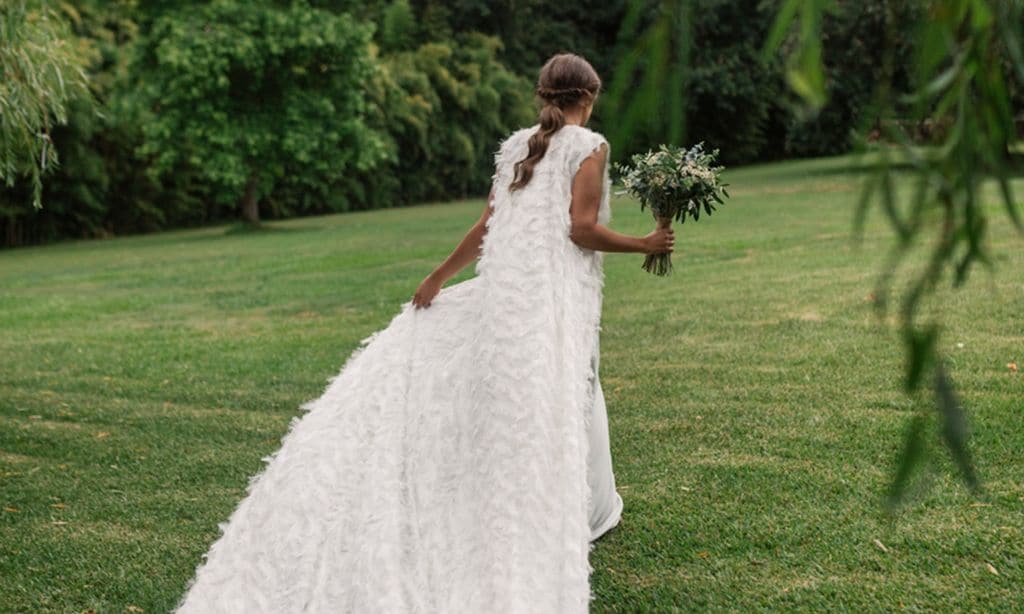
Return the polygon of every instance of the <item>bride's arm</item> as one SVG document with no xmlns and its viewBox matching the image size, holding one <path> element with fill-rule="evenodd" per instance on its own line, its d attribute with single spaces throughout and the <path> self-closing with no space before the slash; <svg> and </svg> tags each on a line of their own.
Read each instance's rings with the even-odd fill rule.
<svg viewBox="0 0 1024 614">
<path fill-rule="evenodd" d="M 673 252 L 674 236 L 672 229 L 657 229 L 643 237 L 636 237 L 616 232 L 598 223 L 597 218 L 602 196 L 607 149 L 603 144 L 600 148 L 583 161 L 573 182 L 570 211 L 571 221 L 570 237 L 573 242 L 581 247 L 608 252 L 669 253 Z"/>
<path fill-rule="evenodd" d="M 412 302 L 417 307 L 427 307 L 446 282 L 469 264 L 479 257 L 483 238 L 487 231 L 486 224 L 492 210 L 491 203 L 494 197 L 494 191 L 493 186 L 482 214 L 447 258 L 431 273 L 423 280 L 414 295 Z"/>
</svg>

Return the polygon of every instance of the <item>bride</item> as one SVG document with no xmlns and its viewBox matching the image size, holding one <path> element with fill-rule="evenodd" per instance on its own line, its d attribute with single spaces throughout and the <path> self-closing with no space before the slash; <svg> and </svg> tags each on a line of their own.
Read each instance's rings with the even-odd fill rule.
<svg viewBox="0 0 1024 614">
<path fill-rule="evenodd" d="M 585 126 L 602 82 L 589 63 L 578 55 L 562 54 L 550 58 L 540 72 L 536 93 L 543 103 L 538 125 L 516 131 L 499 146 L 490 196 L 481 216 L 449 257 L 428 276 L 387 327 L 365 339 L 319 398 L 304 405 L 261 472 L 250 479 L 246 495 L 220 530 L 176 607 L 177 613 L 420 612 L 587 612 L 591 598 L 589 554 L 592 542 L 618 523 L 622 507 L 612 473 L 604 400 L 598 378 L 598 339 L 603 285 L 602 252 L 665 253 L 674 249 L 671 228 L 635 238 L 609 230 L 608 142 Z M 443 284 L 475 259 L 477 276 L 447 287 Z"/>
</svg>

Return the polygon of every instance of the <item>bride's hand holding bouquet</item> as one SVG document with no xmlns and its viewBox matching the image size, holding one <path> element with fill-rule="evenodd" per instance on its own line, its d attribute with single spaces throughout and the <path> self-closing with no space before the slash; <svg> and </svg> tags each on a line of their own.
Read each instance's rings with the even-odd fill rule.
<svg viewBox="0 0 1024 614">
<path fill-rule="evenodd" d="M 670 255 L 674 250 L 674 231 L 670 224 L 662 225 L 659 221 L 659 225 L 642 239 L 644 247 L 643 253 L 647 254 L 649 258 L 656 255 Z"/>
<path fill-rule="evenodd" d="M 683 223 L 688 216 L 698 221 L 702 210 L 709 216 L 728 194 L 720 180 L 720 174 L 724 167 L 714 165 L 719 151 L 705 152 L 701 142 L 688 149 L 662 145 L 658 150 L 632 156 L 628 165 L 617 164 L 625 191 L 639 200 L 642 208 L 649 208 L 657 221 L 658 230 L 666 231 L 671 238 L 671 224 L 673 220 Z M 643 264 L 644 270 L 659 275 L 666 275 L 672 271 L 670 250 L 663 252 L 649 252 Z M 646 238 L 650 240 L 657 230 Z"/>
</svg>

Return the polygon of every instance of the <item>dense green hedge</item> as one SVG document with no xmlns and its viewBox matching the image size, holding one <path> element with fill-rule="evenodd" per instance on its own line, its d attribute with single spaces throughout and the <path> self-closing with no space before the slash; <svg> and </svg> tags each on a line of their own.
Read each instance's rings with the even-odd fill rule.
<svg viewBox="0 0 1024 614">
<path fill-rule="evenodd" d="M 36 243 L 63 237 L 90 237 L 201 224 L 237 217 L 246 192 L 258 200 L 263 218 L 383 207 L 485 194 L 495 146 L 503 134 L 533 121 L 532 85 L 541 62 L 552 53 L 571 49 L 588 57 L 608 82 L 629 41 L 617 40 L 626 1 L 555 3 L 538 0 L 483 2 L 476 0 L 253 0 L 211 0 L 186 7 L 168 0 L 86 0 L 57 4 L 81 41 L 95 50 L 90 76 L 95 104 L 74 104 L 68 125 L 52 133 L 62 164 L 44 182 L 44 210 L 33 211 L 28 185 L 0 188 L 0 237 L 7 244 Z M 831 101 L 816 118 L 800 118 L 789 109 L 778 62 L 763 63 L 758 52 L 777 5 L 765 0 L 695 0 L 690 80 L 687 86 L 688 141 L 704 140 L 732 164 L 789 156 L 829 154 L 849 149 L 852 129 L 874 119 L 867 113 L 884 45 L 899 45 L 908 58 L 910 33 L 920 15 L 919 0 L 876 0 L 838 4 L 825 21 L 825 53 Z M 630 142 L 613 144 L 616 158 L 656 144 L 665 132 L 655 119 Z M 593 121 L 598 130 L 616 120 L 603 113 L 600 102 Z M 648 15 L 654 18 L 661 3 L 650 0 Z"/>
</svg>

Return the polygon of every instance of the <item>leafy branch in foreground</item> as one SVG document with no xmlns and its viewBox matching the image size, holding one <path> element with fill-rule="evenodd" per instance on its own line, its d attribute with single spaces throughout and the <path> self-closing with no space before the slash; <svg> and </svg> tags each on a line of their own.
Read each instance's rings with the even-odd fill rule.
<svg viewBox="0 0 1024 614">
<path fill-rule="evenodd" d="M 690 54 L 693 38 L 693 0 L 655 0 L 654 19 L 648 19 L 653 7 L 648 0 L 634 0 L 628 3 L 619 34 L 620 40 L 632 41 L 616 65 L 605 103 L 609 116 L 617 118 L 608 131 L 611 141 L 618 143 L 627 142 L 630 137 L 659 117 L 665 117 L 665 143 L 680 145 L 686 136 L 686 85 L 690 75 Z"/>
<path fill-rule="evenodd" d="M 43 1 L 11 0 L 0 3 L 0 180 L 10 188 L 18 177 L 27 177 L 31 185 L 33 206 L 37 209 L 42 206 L 42 177 L 57 165 L 58 157 L 50 136 L 52 126 L 67 123 L 67 110 L 73 99 L 89 97 L 88 81 L 85 71 L 91 57 L 82 49 L 78 49 L 68 26 L 57 12 Z"/>
<path fill-rule="evenodd" d="M 930 378 L 942 438 L 967 486 L 977 494 L 982 485 L 969 455 L 967 419 L 937 345 L 940 329 L 939 314 L 923 315 L 925 303 L 946 279 L 959 288 L 976 262 L 992 268 L 986 229 L 991 214 L 985 211 L 982 190 L 985 180 L 995 179 L 1008 217 L 1020 232 L 1024 230 L 1011 190 L 1009 146 L 1016 136 L 1009 86 L 1012 71 L 1024 81 L 1024 56 L 1021 45 L 1021 5 L 987 0 L 921 0 L 926 14 L 914 39 L 916 50 L 911 66 L 916 85 L 911 95 L 896 99 L 888 82 L 878 83 L 876 118 L 901 117 L 908 124 L 939 127 L 932 147 L 918 147 L 894 121 L 879 122 L 882 139 L 896 144 L 897 156 L 883 145 L 877 153 L 880 163 L 866 183 L 853 225 L 859 237 L 869 205 L 877 201 L 897 237 L 877 286 L 875 304 L 879 316 L 888 312 L 897 272 L 910 268 L 910 283 L 899 295 L 898 323 L 906 349 L 905 390 L 915 395 Z M 800 24 L 798 40 L 790 53 L 788 80 L 792 88 L 813 110 L 826 101 L 820 39 L 820 22 L 830 4 L 827 0 L 786 0 L 763 51 L 774 54 L 796 21 Z M 892 510 L 906 498 L 914 469 L 926 458 L 925 429 L 928 413 L 922 413 L 911 422 L 900 463 L 890 490 L 889 505 Z M 901 205 L 894 192 L 894 156 L 898 157 L 914 176 L 916 188 L 907 206 Z M 920 268 L 911 267 L 910 253 L 926 242 L 925 265 Z"/>
</svg>

